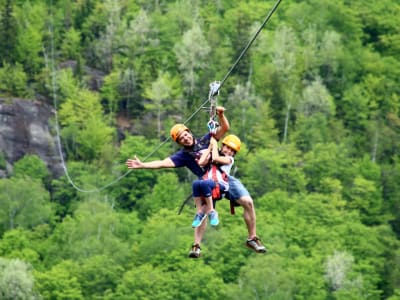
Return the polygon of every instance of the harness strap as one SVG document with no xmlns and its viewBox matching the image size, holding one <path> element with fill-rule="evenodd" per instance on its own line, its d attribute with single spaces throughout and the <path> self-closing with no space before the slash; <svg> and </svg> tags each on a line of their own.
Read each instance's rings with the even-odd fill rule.
<svg viewBox="0 0 400 300">
<path fill-rule="evenodd" d="M 233 201 L 230 200 L 230 211 L 231 215 L 235 215 L 235 207 Z"/>
<path fill-rule="evenodd" d="M 212 190 L 212 199 L 214 200 L 218 200 L 222 199 L 222 196 L 219 182 L 218 181 L 217 172 L 220 171 L 222 176 L 223 181 L 227 181 L 227 174 L 218 168 L 217 165 L 213 164 L 212 163 L 211 168 L 203 177 L 203 179 L 208 179 L 208 174 L 211 170 L 211 176 L 215 183 L 215 187 Z"/>
</svg>

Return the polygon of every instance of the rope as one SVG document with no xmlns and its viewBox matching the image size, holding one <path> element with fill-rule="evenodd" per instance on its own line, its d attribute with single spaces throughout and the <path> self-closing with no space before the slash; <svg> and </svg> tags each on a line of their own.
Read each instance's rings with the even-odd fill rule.
<svg viewBox="0 0 400 300">
<path fill-rule="evenodd" d="M 63 155 L 60 134 L 59 121 L 57 109 L 58 106 L 55 80 L 55 68 L 54 63 L 55 59 L 54 50 L 54 40 L 53 17 L 53 13 L 51 10 L 51 19 L 52 21 L 50 25 L 51 45 L 51 77 L 53 98 L 53 102 L 55 113 L 55 123 L 57 147 L 65 175 L 68 181 L 77 191 L 85 193 L 99 192 L 118 182 L 132 172 L 134 170 L 129 170 L 125 173 L 109 183 L 101 187 L 88 190 L 78 187 L 73 181 L 70 176 Z M 248 50 L 279 5 L 282 0 L 277 0 L 274 6 L 268 14 L 261 25 L 242 51 L 223 79 L 222 81 L 210 84 L 210 91 L 209 98 L 202 103 L 189 118 L 187 118 L 184 124 L 188 123 L 209 101 L 210 103 L 210 121 L 208 124 L 210 131 L 215 131 L 218 124 L 215 122 L 216 106 L 216 96 L 218 95 L 221 88 Z M 145 161 L 155 153 L 166 143 L 172 138 L 169 137 L 161 143 L 142 160 Z M 52 1 L 51 6 L 52 8 Z"/>
</svg>

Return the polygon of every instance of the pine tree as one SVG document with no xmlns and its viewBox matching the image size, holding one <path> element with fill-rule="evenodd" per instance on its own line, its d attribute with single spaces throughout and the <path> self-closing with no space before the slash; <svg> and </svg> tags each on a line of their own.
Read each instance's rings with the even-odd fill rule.
<svg viewBox="0 0 400 300">
<path fill-rule="evenodd" d="M 13 14 L 12 0 L 5 0 L 5 3 L 2 5 L 0 5 L 1 9 L 0 10 L 0 56 L 2 59 L 0 62 L 0 68 L 6 62 L 11 64 L 15 62 L 15 59 L 13 53 L 15 53 L 15 48 L 17 33 L 17 25 L 15 20 Z"/>
</svg>

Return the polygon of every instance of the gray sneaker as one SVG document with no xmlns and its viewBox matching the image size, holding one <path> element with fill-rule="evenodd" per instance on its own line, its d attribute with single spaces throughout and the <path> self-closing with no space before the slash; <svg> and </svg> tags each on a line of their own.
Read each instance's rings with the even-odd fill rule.
<svg viewBox="0 0 400 300">
<path fill-rule="evenodd" d="M 201 249 L 199 244 L 193 244 L 189 253 L 189 257 L 192 258 L 199 258 L 201 253 Z"/>
<path fill-rule="evenodd" d="M 258 237 L 254 237 L 254 238 L 246 241 L 246 246 L 251 249 L 258 253 L 265 253 L 266 251 L 265 245 L 264 247 L 261 242 L 261 241 Z"/>
</svg>

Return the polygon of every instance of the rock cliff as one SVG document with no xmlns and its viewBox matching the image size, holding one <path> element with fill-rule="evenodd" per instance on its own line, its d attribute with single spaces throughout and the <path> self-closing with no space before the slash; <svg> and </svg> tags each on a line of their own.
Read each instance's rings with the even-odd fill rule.
<svg viewBox="0 0 400 300">
<path fill-rule="evenodd" d="M 22 99 L 8 99 L 0 98 L 0 177 L 6 177 L 12 174 L 13 167 L 13 163 L 27 154 L 34 154 L 38 156 L 43 160 L 54 177 L 62 175 L 63 171 L 61 161 L 57 147 L 57 139 L 54 128 L 51 124 L 54 123 L 54 110 L 50 106 L 40 102 Z"/>
</svg>

